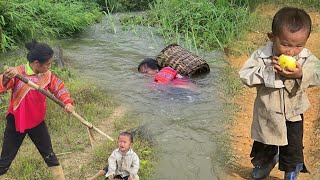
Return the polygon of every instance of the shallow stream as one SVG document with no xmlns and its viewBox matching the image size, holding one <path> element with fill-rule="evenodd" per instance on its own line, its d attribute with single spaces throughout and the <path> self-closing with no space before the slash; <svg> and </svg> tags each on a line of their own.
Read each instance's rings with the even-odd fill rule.
<svg viewBox="0 0 320 180">
<path fill-rule="evenodd" d="M 221 71 L 226 65 L 222 60 L 222 55 L 218 52 L 193 52 L 204 58 L 210 65 L 211 71 L 207 76 L 189 80 L 196 85 L 196 90 L 190 90 L 172 87 L 150 86 L 154 78 L 137 73 L 137 66 L 144 57 L 155 57 L 165 46 L 164 40 L 156 34 L 153 28 L 137 27 L 129 31 L 122 30 L 121 26 L 117 25 L 115 34 L 109 21 L 105 20 L 93 26 L 86 31 L 71 39 L 60 41 L 64 54 L 69 59 L 72 66 L 80 71 L 82 76 L 111 93 L 119 103 L 127 108 L 131 117 L 141 120 L 141 125 L 143 125 L 157 142 L 160 154 L 160 161 L 156 171 L 156 179 L 171 180 L 213 180 L 218 178 L 217 166 L 219 166 L 214 157 L 218 156 L 218 139 L 224 131 L 224 122 L 227 118 L 223 96 Z"/>
</svg>

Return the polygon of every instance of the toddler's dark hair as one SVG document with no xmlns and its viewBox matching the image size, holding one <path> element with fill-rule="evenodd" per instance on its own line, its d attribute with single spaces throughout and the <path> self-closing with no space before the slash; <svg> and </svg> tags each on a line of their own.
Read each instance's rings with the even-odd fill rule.
<svg viewBox="0 0 320 180">
<path fill-rule="evenodd" d="M 42 64 L 46 62 L 53 56 L 54 52 L 51 47 L 47 44 L 43 43 L 39 43 L 35 40 L 33 38 L 32 42 L 26 43 L 25 46 L 29 51 L 27 54 L 27 58 L 30 63 L 35 62 L 33 61 L 38 60 L 40 64 Z"/>
<path fill-rule="evenodd" d="M 275 15 L 273 19 L 272 26 L 272 33 L 275 35 L 280 35 L 283 31 L 283 27 L 286 27 L 289 31 L 293 33 L 305 28 L 308 32 L 310 35 L 311 29 L 311 24 L 312 24 L 310 16 L 302 9 L 291 7 L 285 7 L 281 9 L 275 14 Z"/>
<path fill-rule="evenodd" d="M 129 132 L 125 131 L 125 132 L 120 133 L 119 138 L 121 136 L 125 136 L 129 137 L 131 143 L 133 143 L 133 135 Z"/>
<path fill-rule="evenodd" d="M 159 70 L 162 68 L 158 65 L 157 61 L 151 58 L 145 58 L 138 66 L 138 70 L 140 73 L 140 68 L 145 64 L 150 68 L 154 70 Z"/>
</svg>

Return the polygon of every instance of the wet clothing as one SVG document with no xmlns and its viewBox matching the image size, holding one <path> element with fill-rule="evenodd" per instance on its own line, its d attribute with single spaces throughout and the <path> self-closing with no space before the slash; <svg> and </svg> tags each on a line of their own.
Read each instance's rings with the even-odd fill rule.
<svg viewBox="0 0 320 180">
<path fill-rule="evenodd" d="M 316 69 L 320 67 L 320 62 L 309 50 L 305 48 L 300 52 L 296 58 L 298 62 L 302 65 L 303 74 L 302 79 L 288 79 L 275 72 L 271 64 L 273 54 L 272 51 L 272 44 L 270 41 L 266 46 L 261 48 L 253 53 L 243 66 L 239 72 L 241 80 L 247 86 L 256 88 L 257 93 L 254 105 L 253 120 L 251 130 L 251 135 L 254 140 L 265 144 L 276 145 L 288 145 L 286 121 L 302 121 L 301 116 L 309 107 L 310 105 L 305 89 L 320 84 L 320 71 Z"/>
<path fill-rule="evenodd" d="M 184 79 L 182 79 L 182 76 L 177 73 L 179 72 L 169 67 L 164 67 L 155 75 L 154 80 L 156 82 L 160 84 L 169 84 L 169 83 L 176 86 L 184 86 L 190 84 Z"/>
<path fill-rule="evenodd" d="M 239 72 L 240 76 L 242 82 L 249 87 L 255 87 L 257 92 L 254 104 L 253 119 L 251 129 L 251 136 L 254 141 L 251 153 L 252 161 L 254 166 L 270 162 L 277 153 L 279 148 L 279 169 L 287 172 L 294 171 L 297 164 L 304 163 L 303 150 L 303 113 L 309 108 L 310 104 L 305 90 L 309 87 L 315 86 L 320 84 L 320 71 L 316 70 L 320 67 L 320 60 L 312 54 L 308 49 L 304 48 L 295 58 L 302 67 L 303 75 L 301 79 L 289 79 L 275 72 L 271 64 L 273 55 L 272 48 L 272 42 L 268 42 L 267 45 L 255 51 L 245 63 Z M 305 166 L 302 172 L 306 172 Z"/>
<path fill-rule="evenodd" d="M 4 133 L 4 137 L 0 161 L 0 175 L 5 174 L 16 155 L 27 133 L 33 142 L 49 167 L 60 165 L 57 158 L 53 151 L 51 140 L 47 127 L 44 121 L 46 114 L 46 96 L 38 91 L 33 89 L 28 85 L 21 81 L 16 77 L 9 80 L 7 84 L 2 84 L 3 80 L 3 75 L 0 75 L 0 94 L 7 92 L 10 88 L 12 92 L 11 95 L 10 104 L 6 114 L 7 124 Z M 57 98 L 65 104 L 73 103 L 68 92 L 64 87 L 64 83 L 49 71 L 42 74 L 35 74 L 30 67 L 29 64 L 16 67 L 20 75 L 26 78 L 30 81 L 49 91 Z"/>
<path fill-rule="evenodd" d="M 139 176 L 137 175 L 139 168 L 139 162 L 140 162 L 139 158 L 135 152 L 131 149 L 124 155 L 122 155 L 119 149 L 115 149 L 117 150 L 114 150 L 108 159 L 108 170 L 105 176 L 108 177 L 111 175 L 118 176 L 124 178 L 131 175 L 133 178 L 133 180 L 139 180 Z"/>
<path fill-rule="evenodd" d="M 169 67 L 165 67 L 163 68 L 156 74 L 154 79 L 156 83 L 157 82 L 163 84 L 171 82 L 174 78 L 175 79 L 178 73 L 179 72 Z"/>
<path fill-rule="evenodd" d="M 16 130 L 22 133 L 27 129 L 33 128 L 40 124 L 45 118 L 46 110 L 46 96 L 40 92 L 33 89 L 28 85 L 16 78 L 12 78 L 5 86 L 2 84 L 3 74 L 0 77 L 0 94 L 5 92 L 9 89 L 12 90 L 9 108 L 8 107 L 7 116 L 9 113 L 14 115 L 15 119 Z M 18 67 L 17 68 L 19 74 L 43 88 L 44 90 L 48 90 L 56 97 L 64 103 L 64 104 L 73 103 L 68 92 L 64 87 L 64 83 L 49 71 L 45 73 L 36 75 L 32 72 L 27 73 L 27 65 L 23 65 Z"/>
</svg>

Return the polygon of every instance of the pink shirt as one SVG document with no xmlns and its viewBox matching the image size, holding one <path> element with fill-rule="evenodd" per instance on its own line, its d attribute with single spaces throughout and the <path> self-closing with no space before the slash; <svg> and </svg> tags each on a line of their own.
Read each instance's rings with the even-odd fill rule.
<svg viewBox="0 0 320 180">
<path fill-rule="evenodd" d="M 171 83 L 173 85 L 188 85 L 188 81 L 187 81 L 184 79 L 178 77 L 178 71 L 175 70 L 169 67 L 164 67 L 155 75 L 154 80 L 156 82 L 162 84 L 166 84 Z"/>
<path fill-rule="evenodd" d="M 30 90 L 25 96 L 16 110 L 13 110 L 13 104 L 11 100 L 7 113 L 8 114 L 10 113 L 14 115 L 15 119 L 16 132 L 17 131 L 23 133 L 26 129 L 30 129 L 35 127 L 41 123 L 45 118 L 46 112 L 46 96 L 36 90 Z M 12 99 L 12 94 L 11 97 Z"/>
<path fill-rule="evenodd" d="M 14 115 L 15 121 L 16 131 L 23 133 L 26 129 L 30 129 L 35 127 L 41 123 L 45 119 L 46 113 L 46 96 L 40 92 L 36 90 L 31 89 L 23 82 L 16 78 L 11 79 L 5 86 L 2 83 L 3 75 L 0 75 L 0 94 L 5 92 L 9 89 L 12 90 L 9 108 L 8 107 L 7 115 L 10 113 Z M 68 92 L 64 87 L 64 83 L 49 71 L 45 74 L 41 75 L 31 74 L 33 75 L 28 75 L 24 72 L 26 71 L 25 64 L 21 66 L 17 67 L 19 74 L 23 76 L 31 81 L 35 83 L 41 83 L 37 84 L 43 88 L 43 89 L 48 90 L 57 98 L 65 104 L 73 103 Z M 44 79 L 48 79 L 44 81 L 40 81 Z"/>
</svg>

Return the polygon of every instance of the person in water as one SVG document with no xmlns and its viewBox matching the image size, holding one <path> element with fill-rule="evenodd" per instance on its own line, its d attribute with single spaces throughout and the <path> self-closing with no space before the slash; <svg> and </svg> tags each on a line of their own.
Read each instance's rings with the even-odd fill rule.
<svg viewBox="0 0 320 180">
<path fill-rule="evenodd" d="M 145 58 L 138 66 L 138 70 L 141 74 L 142 73 L 149 75 L 154 76 L 154 80 L 156 83 L 163 84 L 178 86 L 184 88 L 190 88 L 190 83 L 182 76 L 175 70 L 170 67 L 165 67 L 161 68 L 158 64 L 157 61 L 151 58 Z"/>
</svg>

